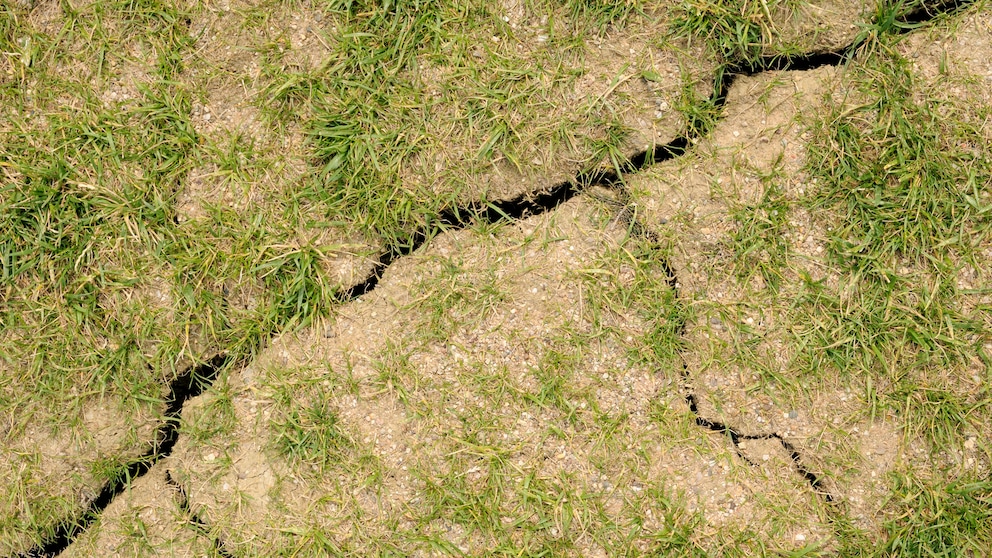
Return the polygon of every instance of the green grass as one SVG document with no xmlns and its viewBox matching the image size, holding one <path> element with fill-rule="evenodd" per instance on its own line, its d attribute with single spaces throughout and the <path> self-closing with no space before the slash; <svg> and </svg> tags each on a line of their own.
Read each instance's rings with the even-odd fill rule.
<svg viewBox="0 0 992 558">
<path fill-rule="evenodd" d="M 812 119 L 813 142 L 807 169 L 815 184 L 799 203 L 816 215 L 825 232 L 827 261 L 838 274 L 837 283 L 807 279 L 795 306 L 800 366 L 814 375 L 834 373 L 869 382 L 868 397 L 873 417 L 881 409 L 896 415 L 908 439 L 924 440 L 929 456 L 939 456 L 930 468 L 915 466 L 892 477 L 894 511 L 886 526 L 885 543 L 870 555 L 967 555 L 987 546 L 990 534 L 984 519 L 988 487 L 946 456 L 960 451 L 968 433 L 988 423 L 988 390 L 972 387 L 972 377 L 989 337 L 988 323 L 958 282 L 961 269 L 981 264 L 990 233 L 988 189 L 992 181 L 992 160 L 973 106 L 941 94 L 942 82 L 919 79 L 908 59 L 899 54 L 897 41 L 873 36 L 864 50 L 864 58 L 849 74 L 855 93 L 829 113 Z M 978 375 L 987 376 L 987 364 L 977 368 Z"/>
<path fill-rule="evenodd" d="M 746 5 L 729 1 L 711 2 L 706 0 L 698 2 L 683 2 L 679 7 L 679 13 L 673 23 L 673 34 L 677 37 L 698 37 L 709 44 L 713 49 L 727 60 L 754 58 L 762 54 L 766 44 L 772 39 L 775 32 L 774 24 L 769 13 L 765 12 L 768 8 L 765 3 L 753 3 Z"/>
<path fill-rule="evenodd" d="M 950 443 L 960 425 L 969 423 L 970 409 L 984 408 L 986 396 L 947 386 L 942 370 L 964 367 L 989 337 L 980 314 L 962 303 L 965 299 L 957 285 L 957 274 L 964 265 L 980 265 L 975 258 L 991 236 L 986 189 L 992 181 L 992 161 L 979 147 L 985 143 L 979 129 L 961 117 L 969 108 L 938 99 L 920 103 L 908 61 L 892 52 L 879 52 L 855 71 L 864 101 L 826 116 L 815 127 L 818 157 L 811 159 L 810 172 L 820 183 L 803 203 L 811 210 L 827 215 L 827 255 L 831 264 L 843 273 L 841 290 L 825 289 L 821 282 L 807 282 L 802 306 L 808 309 L 799 335 L 810 354 L 809 366 L 816 370 L 826 363 L 847 374 L 863 371 L 882 375 L 893 386 L 892 405 L 905 406 L 909 430 L 923 432 L 941 447 Z"/>
<path fill-rule="evenodd" d="M 877 282 L 884 282 L 896 264 L 920 266 L 937 276 L 948 276 L 954 269 L 955 261 L 971 261 L 976 247 L 986 241 L 991 227 L 983 190 L 992 175 L 992 165 L 971 146 L 981 145 L 981 131 L 954 118 L 955 113 L 967 109 L 936 100 L 923 104 L 912 98 L 912 79 L 906 60 L 896 56 L 881 56 L 865 70 L 871 101 L 849 114 L 837 114 L 824 121 L 818 135 L 830 149 L 811 171 L 824 182 L 812 208 L 832 208 L 843 212 L 846 225 L 830 232 L 831 250 L 838 264 Z"/>
<path fill-rule="evenodd" d="M 470 265 L 471 258 L 456 256 L 451 258 L 438 258 L 435 265 L 431 265 L 433 274 L 425 269 L 412 289 L 415 307 L 423 312 L 423 323 L 417 327 L 416 342 L 424 344 L 447 339 L 459 328 L 474 326 L 491 317 L 493 310 L 510 297 L 494 270 L 473 270 Z"/>
<path fill-rule="evenodd" d="M 535 393 L 527 394 L 526 399 L 543 409 L 554 409 L 562 415 L 568 423 L 574 424 L 577 420 L 577 413 L 579 402 L 583 400 L 587 403 L 591 401 L 594 409 L 595 403 L 587 392 L 585 394 L 573 387 L 576 382 L 573 372 L 581 356 L 579 352 L 564 354 L 557 351 L 549 351 L 533 371 L 534 377 L 538 384 L 538 388 Z"/>
<path fill-rule="evenodd" d="M 760 276 L 764 283 L 773 290 L 777 290 L 783 281 L 782 272 L 788 260 L 788 246 L 784 237 L 787 227 L 790 204 L 776 184 L 776 180 L 781 177 L 771 176 L 767 179 L 761 199 L 757 204 L 742 204 L 734 210 L 732 216 L 736 226 L 729 239 L 731 248 L 734 252 L 735 272 L 742 283 L 748 284 L 753 276 Z"/>
<path fill-rule="evenodd" d="M 889 539 L 879 553 L 884 556 L 951 556 L 980 554 L 992 544 L 992 531 L 989 527 L 990 514 L 989 503 L 992 496 L 992 486 L 987 480 L 963 478 L 950 481 L 922 479 L 901 475 L 894 478 L 896 513 L 887 525 Z"/>
<path fill-rule="evenodd" d="M 634 237 L 616 250 L 605 254 L 589 269 L 580 271 L 587 287 L 586 301 L 597 336 L 606 333 L 622 338 L 627 335 L 626 328 L 615 326 L 609 317 L 635 314 L 641 322 L 637 339 L 630 342 L 632 361 L 670 370 L 678 370 L 681 365 L 682 332 L 686 323 L 692 319 L 693 309 L 682 300 L 677 299 L 669 283 L 669 270 L 665 265 L 670 255 L 669 249 L 663 244 L 659 246 L 648 240 Z"/>
<path fill-rule="evenodd" d="M 340 430 L 335 412 L 324 401 L 316 401 L 298 410 L 294 408 L 286 413 L 285 417 L 274 425 L 277 434 L 276 445 L 279 451 L 288 456 L 294 461 L 320 470 L 326 467 L 328 463 L 339 460 L 341 452 L 350 448 L 353 443 Z M 283 406 L 289 403 L 283 400 Z"/>
<path fill-rule="evenodd" d="M 353 224 L 373 241 L 392 246 L 408 245 L 413 234 L 432 223 L 441 211 L 487 195 L 484 183 L 495 162 L 504 161 L 509 169 L 534 172 L 533 160 L 547 160 L 560 152 L 581 156 L 580 166 L 592 166 L 605 159 L 615 159 L 626 134 L 607 102 L 562 112 L 568 91 L 584 73 L 580 51 L 584 39 L 637 14 L 636 5 L 629 3 L 572 3 L 567 6 L 539 5 L 529 9 L 534 15 L 563 13 L 570 28 L 571 48 L 555 48 L 556 36 L 549 36 L 549 48 L 536 50 L 500 18 L 500 12 L 488 4 L 427 2 L 417 5 L 393 4 L 378 6 L 339 5 L 331 12 L 340 29 L 329 56 L 318 67 L 302 71 L 274 58 L 263 70 L 268 86 L 257 102 L 275 121 L 301 123 L 306 133 L 310 159 L 315 169 L 295 196 L 294 202 Z M 508 47 L 516 42 L 525 50 Z"/>
<path fill-rule="evenodd" d="M 815 34 L 808 31 L 812 37 L 793 38 L 783 31 L 800 20 L 799 10 L 805 3 L 790 0 L 780 1 L 745 2 L 734 0 L 684 0 L 677 5 L 671 24 L 670 32 L 676 38 L 702 42 L 712 52 L 720 57 L 722 61 L 732 63 L 749 62 L 767 55 L 788 55 L 808 50 L 807 42 L 815 42 Z"/>
</svg>

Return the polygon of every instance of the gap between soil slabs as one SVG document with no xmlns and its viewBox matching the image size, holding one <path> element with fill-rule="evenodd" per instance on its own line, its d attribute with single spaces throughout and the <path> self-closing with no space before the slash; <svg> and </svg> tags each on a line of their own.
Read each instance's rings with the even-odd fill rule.
<svg viewBox="0 0 992 558">
<path fill-rule="evenodd" d="M 471 203 L 463 207 L 444 210 L 431 222 L 414 232 L 404 245 L 390 247 L 379 256 L 367 278 L 339 293 L 338 302 L 347 303 L 373 291 L 390 265 L 401 258 L 411 254 L 435 236 L 447 231 L 462 229 L 476 222 L 492 224 L 522 219 L 550 212 L 592 187 L 602 187 L 617 193 L 621 210 L 618 218 L 626 222 L 633 234 L 657 243 L 658 235 L 637 222 L 623 178 L 655 164 L 683 156 L 689 147 L 711 131 L 715 122 L 689 122 L 688 132 L 667 143 L 636 154 L 613 170 L 582 171 L 572 180 L 507 200 Z M 189 367 L 170 383 L 164 420 L 148 450 L 108 481 L 79 517 L 59 524 L 50 538 L 18 557 L 50 557 L 59 555 L 89 527 L 131 481 L 144 475 L 158 462 L 171 454 L 180 434 L 180 417 L 185 404 L 211 386 L 222 369 L 231 363 L 228 355 L 222 352 L 201 364 Z M 862 33 L 849 45 L 833 50 L 817 51 L 795 56 L 781 55 L 764 56 L 754 60 L 724 63 L 717 71 L 709 104 L 719 110 L 726 104 L 730 89 L 737 77 L 754 75 L 770 71 L 805 71 L 846 63 L 868 40 L 871 33 Z M 727 424 L 701 416 L 696 395 L 691 390 L 688 364 L 683 354 L 682 381 L 686 402 L 697 426 L 726 435 L 732 443 L 738 456 L 750 466 L 754 463 L 740 449 L 740 441 L 776 439 L 792 459 L 795 469 L 826 502 L 834 502 L 834 496 L 826 490 L 822 479 L 805 466 L 801 455 L 795 446 L 777 433 L 745 434 Z M 975 0 L 944 0 L 930 5 L 925 3 L 900 17 L 892 13 L 884 23 L 892 34 L 906 33 L 940 15 L 951 14 L 971 4 Z M 186 490 L 166 471 L 166 482 L 177 489 L 177 505 L 200 535 L 208 536 L 208 525 L 192 511 Z M 669 285 L 678 300 L 678 281 L 676 271 L 667 259 L 663 263 Z M 231 555 L 221 540 L 214 538 L 214 551 L 221 556 Z M 683 335 L 687 326 L 683 322 L 677 333 Z"/>
<path fill-rule="evenodd" d="M 227 364 L 228 356 L 220 354 L 199 365 L 191 366 L 181 373 L 170 383 L 163 423 L 157 429 L 155 439 L 140 457 L 123 467 L 111 480 L 107 482 L 79 518 L 59 524 L 49 540 L 19 556 L 32 557 L 56 556 L 66 549 L 83 531 L 89 527 L 110 504 L 132 481 L 144 475 L 162 458 L 171 454 L 179 437 L 180 420 L 183 407 L 188 400 L 198 396 L 214 382 L 221 368 Z"/>
</svg>

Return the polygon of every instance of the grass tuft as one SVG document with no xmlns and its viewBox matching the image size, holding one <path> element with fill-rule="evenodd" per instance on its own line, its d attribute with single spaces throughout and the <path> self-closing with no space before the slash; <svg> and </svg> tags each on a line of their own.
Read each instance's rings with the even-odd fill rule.
<svg viewBox="0 0 992 558">
<path fill-rule="evenodd" d="M 897 515 L 887 522 L 888 539 L 879 554 L 889 556 L 941 556 L 982 555 L 992 546 L 992 481 L 977 479 L 959 479 L 949 482 L 926 482 L 909 475 L 896 475 L 894 479 L 895 502 Z"/>
</svg>

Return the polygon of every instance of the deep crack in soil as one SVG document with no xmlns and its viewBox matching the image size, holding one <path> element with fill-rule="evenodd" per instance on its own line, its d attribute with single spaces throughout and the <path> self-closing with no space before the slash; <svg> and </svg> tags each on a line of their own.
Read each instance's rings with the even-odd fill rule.
<svg viewBox="0 0 992 558">
<path fill-rule="evenodd" d="M 179 437 L 180 419 L 184 405 L 190 399 L 199 395 L 214 382 L 220 369 L 228 363 L 228 356 L 220 354 L 201 364 L 191 366 L 175 378 L 170 384 L 166 403 L 165 420 L 156 432 L 156 437 L 144 454 L 132 462 L 102 488 L 100 492 L 79 518 L 58 525 L 50 540 L 20 555 L 27 557 L 46 557 L 59 555 L 86 529 L 90 526 L 118 495 L 124 491 L 131 481 L 144 475 L 159 461 L 171 454 Z"/>
<path fill-rule="evenodd" d="M 733 427 L 722 422 L 709 419 L 701 415 L 696 397 L 689 385 L 690 380 L 689 367 L 684 354 L 682 354 L 682 373 L 683 388 L 686 392 L 685 400 L 697 426 L 723 434 L 730 438 L 737 456 L 750 465 L 754 465 L 753 461 L 745 455 L 740 446 L 740 441 L 776 439 L 788 453 L 797 471 L 826 502 L 833 502 L 834 498 L 824 487 L 821 479 L 804 465 L 801 455 L 795 447 L 778 433 L 756 434 L 744 434 Z M 658 240 L 658 235 L 637 222 L 630 204 L 626 204 L 619 217 L 629 224 L 632 234 L 643 237 L 655 244 Z M 678 277 L 669 260 L 665 259 L 662 264 L 667 277 L 667 283 L 672 289 L 675 300 L 678 300 Z M 679 325 L 677 333 L 680 337 L 684 335 L 687 326 L 684 322 Z M 621 194 L 626 198 L 626 193 L 620 186 Z"/>
<path fill-rule="evenodd" d="M 343 304 L 374 291 L 388 267 L 400 258 L 411 254 L 432 238 L 446 231 L 462 229 L 477 221 L 493 224 L 540 215 L 551 211 L 592 187 L 603 187 L 619 195 L 620 217 L 628 223 L 632 233 L 655 241 L 657 234 L 637 222 L 625 188 L 624 177 L 655 164 L 682 156 L 695 141 L 709 134 L 715 122 L 690 122 L 686 133 L 665 144 L 637 153 L 614 170 L 582 171 L 572 180 L 507 200 L 489 202 L 481 201 L 442 211 L 434 221 L 414 232 L 405 244 L 388 248 L 380 255 L 367 278 L 342 291 L 337 298 Z M 180 434 L 180 417 L 185 404 L 211 386 L 222 368 L 229 364 L 226 354 L 218 354 L 204 363 L 190 367 L 171 382 L 164 421 L 146 453 L 131 463 L 103 487 L 81 516 L 61 524 L 47 541 L 18 556 L 33 557 L 57 556 L 66 549 L 133 480 L 146 474 L 152 466 L 171 454 Z M 867 42 L 871 33 L 863 33 L 848 45 L 834 50 L 813 52 L 799 55 L 771 55 L 748 61 L 725 62 L 717 71 L 710 103 L 719 110 L 726 104 L 729 92 L 736 78 L 772 71 L 805 71 L 844 64 Z M 727 424 L 701 416 L 696 396 L 689 386 L 689 370 L 683 354 L 682 377 L 686 403 L 693 414 L 696 425 L 729 436 L 738 456 L 747 463 L 753 465 L 740 448 L 740 441 L 776 439 L 790 456 L 796 470 L 826 502 L 835 501 L 820 477 L 805 466 L 800 451 L 778 433 L 746 434 Z M 888 33 L 906 33 L 940 15 L 951 14 L 970 5 L 974 0 L 945 0 L 932 4 L 923 3 L 917 8 L 886 23 Z M 192 511 L 186 490 L 168 475 L 167 481 L 177 489 L 180 509 L 189 517 L 189 522 L 203 534 L 208 533 L 206 523 Z M 664 265 L 669 284 L 678 299 L 676 271 L 666 259 Z M 213 540 L 215 551 L 222 556 L 232 555 L 218 538 Z M 683 322 L 678 333 L 684 334 L 686 326 Z"/>
</svg>

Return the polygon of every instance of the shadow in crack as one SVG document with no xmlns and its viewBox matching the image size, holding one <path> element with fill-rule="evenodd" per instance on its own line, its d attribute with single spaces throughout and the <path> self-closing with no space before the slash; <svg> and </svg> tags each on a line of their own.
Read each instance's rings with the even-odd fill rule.
<svg viewBox="0 0 992 558">
<path fill-rule="evenodd" d="M 625 196 L 624 175 L 635 173 L 645 167 L 678 157 L 684 154 L 692 139 L 701 134 L 680 136 L 665 144 L 637 153 L 619 167 L 619 171 L 599 169 L 579 172 L 573 180 L 562 182 L 550 188 L 529 192 L 508 200 L 475 202 L 459 208 L 453 208 L 442 211 L 435 220 L 412 235 L 408 243 L 392 247 L 381 254 L 368 278 L 341 292 L 338 297 L 339 302 L 347 302 L 369 293 L 375 289 L 387 268 L 398 259 L 411 254 L 432 238 L 444 232 L 462 229 L 476 222 L 490 224 L 513 221 L 541 215 L 551 211 L 593 187 L 601 187 L 618 192 Z"/>
<path fill-rule="evenodd" d="M 171 454 L 178 439 L 181 413 L 185 402 L 199 395 L 214 382 L 219 372 L 228 362 L 228 356 L 220 354 L 201 364 L 190 367 L 179 375 L 170 383 L 163 423 L 157 430 L 155 439 L 143 455 L 130 463 L 107 482 L 81 515 L 57 526 L 51 536 L 40 545 L 20 555 L 24 557 L 45 557 L 56 556 L 65 550 L 83 531 L 89 527 L 120 493 L 135 479 L 144 475 L 163 458 Z"/>
<path fill-rule="evenodd" d="M 741 441 L 754 440 L 777 440 L 788 453 L 797 471 L 826 502 L 833 502 L 834 498 L 831 493 L 827 491 L 822 480 L 806 467 L 799 452 L 794 445 L 777 433 L 757 434 L 743 434 L 734 428 L 723 423 L 703 417 L 699 410 L 695 394 L 690 392 L 684 397 L 692 413 L 693 413 L 696 425 L 725 435 L 730 439 L 735 449 L 736 455 L 751 466 L 756 464 L 744 454 L 740 446 Z M 684 376 L 684 382 L 688 379 Z"/>
<path fill-rule="evenodd" d="M 752 467 L 755 463 L 745 455 L 740 446 L 741 441 L 776 439 L 789 454 L 797 471 L 817 493 L 822 495 L 827 502 L 831 502 L 835 499 L 825 488 L 822 480 L 806 467 L 800 454 L 795 446 L 776 433 L 758 434 L 743 434 L 727 424 L 704 417 L 699 410 L 697 397 L 689 387 L 689 366 L 683 353 L 682 358 L 682 378 L 683 388 L 686 392 L 685 400 L 697 426 L 726 435 L 731 441 L 738 457 Z M 618 217 L 627 224 L 632 234 L 646 239 L 653 244 L 659 244 L 659 235 L 638 222 L 631 205 L 627 202 Z M 663 259 L 663 268 L 667 276 L 666 282 L 673 290 L 674 298 L 678 300 L 678 278 L 675 270 L 668 259 Z M 677 334 L 682 337 L 685 333 L 687 324 L 683 322 L 678 325 Z M 626 191 L 622 191 L 622 200 L 628 201 Z"/>
</svg>

